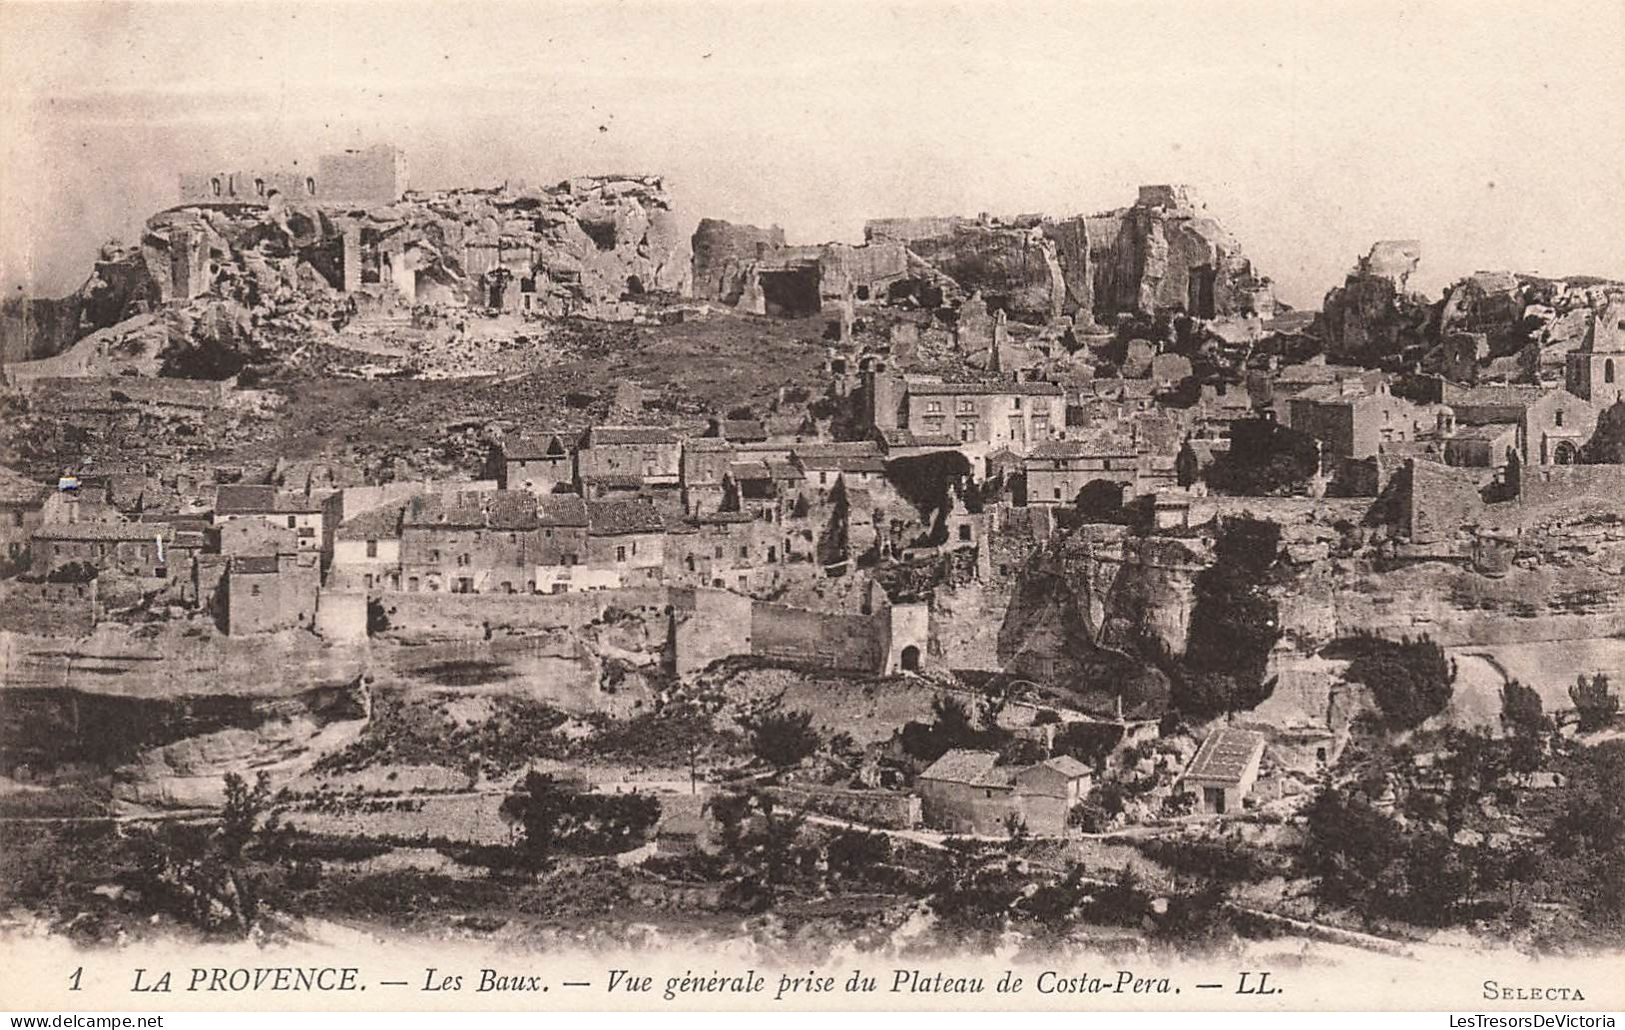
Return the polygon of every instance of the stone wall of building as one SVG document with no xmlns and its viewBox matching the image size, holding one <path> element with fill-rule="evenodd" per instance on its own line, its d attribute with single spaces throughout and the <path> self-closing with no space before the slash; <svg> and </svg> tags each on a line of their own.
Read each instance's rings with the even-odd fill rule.
<svg viewBox="0 0 1625 1030">
<path fill-rule="evenodd" d="M 670 600 L 664 587 L 639 587 L 586 592 L 536 595 L 512 594 L 388 593 L 380 598 L 390 625 L 388 635 L 399 638 L 483 639 L 489 631 L 519 632 L 578 628 L 603 617 L 607 609 L 613 608 L 663 616 Z"/>
<path fill-rule="evenodd" d="M 721 301 L 731 303 L 738 299 L 745 264 L 756 259 L 760 249 L 776 249 L 785 247 L 784 230 L 777 226 L 763 228 L 706 218 L 701 220 L 692 237 L 693 293 L 696 299 Z"/>
<path fill-rule="evenodd" d="M 751 653 L 757 656 L 861 672 L 878 672 L 884 669 L 886 658 L 886 616 L 851 615 L 813 611 L 758 600 L 751 607 Z"/>
<path fill-rule="evenodd" d="M 36 582 L 14 579 L 4 583 L 0 598 L 0 629 L 13 632 L 46 636 L 78 637 L 88 635 L 93 631 L 100 613 L 97 580 L 66 583 Z"/>
</svg>

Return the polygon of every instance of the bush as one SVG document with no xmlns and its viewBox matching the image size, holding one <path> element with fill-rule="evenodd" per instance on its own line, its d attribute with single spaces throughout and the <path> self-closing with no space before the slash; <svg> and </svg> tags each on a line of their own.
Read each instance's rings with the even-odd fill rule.
<svg viewBox="0 0 1625 1030">
<path fill-rule="evenodd" d="M 1551 730 L 1551 722 L 1545 715 L 1541 699 L 1537 692 L 1515 680 L 1505 683 L 1502 692 L 1502 706 L 1501 719 L 1504 726 L 1515 735 L 1541 734 Z"/>
<path fill-rule="evenodd" d="M 806 712 L 773 712 L 759 718 L 750 726 L 752 751 L 760 759 L 780 769 L 795 765 L 815 752 L 820 745 L 819 735 L 811 726 L 812 715 Z"/>
<path fill-rule="evenodd" d="M 1582 732 L 1589 732 L 1608 727 L 1619 711 L 1620 703 L 1619 697 L 1611 692 L 1607 675 L 1599 672 L 1588 680 L 1585 676 L 1579 676 L 1576 683 L 1569 692 L 1579 717 L 1579 727 Z"/>
<path fill-rule="evenodd" d="M 610 855 L 634 849 L 643 842 L 660 817 L 660 804 L 654 797 L 637 793 L 625 794 L 577 793 L 546 774 L 531 771 L 502 802 L 499 810 L 504 819 L 518 823 L 523 830 L 515 846 L 516 864 L 528 869 L 544 869 L 556 852 L 584 855 Z"/>
<path fill-rule="evenodd" d="M 1454 668 L 1438 645 L 1425 636 L 1415 641 L 1403 637 L 1398 643 L 1373 637 L 1356 638 L 1356 654 L 1345 674 L 1348 681 L 1364 683 L 1371 691 L 1388 724 L 1395 729 L 1413 728 L 1445 709 L 1453 693 Z"/>
</svg>

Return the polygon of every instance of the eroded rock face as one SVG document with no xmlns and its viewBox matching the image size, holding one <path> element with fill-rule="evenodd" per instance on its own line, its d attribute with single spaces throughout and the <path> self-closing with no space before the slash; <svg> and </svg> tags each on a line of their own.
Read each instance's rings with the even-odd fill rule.
<svg viewBox="0 0 1625 1030">
<path fill-rule="evenodd" d="M 1330 355 L 1357 360 L 1402 354 L 1406 349 L 1427 343 L 1434 312 L 1424 296 L 1406 291 L 1409 277 L 1420 262 L 1420 244 L 1416 241 L 1380 241 L 1358 261 L 1341 286 L 1332 288 L 1325 296 L 1317 324 Z"/>
<path fill-rule="evenodd" d="M 258 314 L 297 311 L 319 321 L 340 318 L 375 306 L 407 308 L 426 302 L 532 314 L 622 320 L 636 316 L 635 300 L 648 294 L 688 295 L 691 281 L 690 247 L 659 176 L 576 178 L 549 188 L 470 189 L 410 194 L 396 202 L 360 210 L 311 200 L 177 207 L 152 216 L 137 247 L 107 246 L 85 286 L 65 299 L 9 302 L 3 314 L 0 356 L 8 363 L 61 354 L 77 340 L 136 315 L 197 300 L 232 302 Z"/>
<path fill-rule="evenodd" d="M 1004 219 L 989 218 L 881 219 L 865 226 L 868 239 L 896 239 L 967 293 L 979 292 L 1015 318 L 1033 322 L 1053 321 L 1064 314 L 1085 322 L 1108 321 L 1120 314 L 1181 310 L 1200 317 L 1274 314 L 1275 304 L 1269 279 L 1257 275 L 1236 240 L 1184 186 L 1143 186 L 1135 205 L 1097 215 L 1061 218 L 1033 215 Z"/>
</svg>

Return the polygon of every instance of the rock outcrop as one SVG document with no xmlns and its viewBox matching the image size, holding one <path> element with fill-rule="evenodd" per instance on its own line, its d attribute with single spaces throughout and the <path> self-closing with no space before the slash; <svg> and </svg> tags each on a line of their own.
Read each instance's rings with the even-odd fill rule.
<svg viewBox="0 0 1625 1030">
<path fill-rule="evenodd" d="M 263 202 L 195 203 L 162 211 L 149 219 L 138 247 L 106 246 L 92 276 L 79 291 L 61 300 L 11 301 L 4 311 L 3 359 L 8 363 L 51 357 L 93 332 L 161 307 L 227 300 L 257 317 L 293 310 L 318 321 L 423 304 L 443 304 L 524 314 L 630 320 L 646 295 L 684 296 L 690 291 L 690 248 L 660 177 L 650 176 L 578 177 L 548 188 L 509 187 L 409 193 L 397 201 L 364 207 L 274 195 Z"/>
<path fill-rule="evenodd" d="M 866 224 L 867 239 L 896 239 L 967 293 L 979 292 L 1012 317 L 1031 322 L 1053 321 L 1065 315 L 1084 322 L 1109 321 L 1121 314 L 1181 311 L 1206 318 L 1229 315 L 1274 316 L 1275 306 L 1270 280 L 1257 275 L 1233 235 L 1206 213 L 1205 207 L 1185 186 L 1145 186 L 1134 205 L 1096 215 L 1058 218 L 1036 215 L 1000 218 L 881 219 Z"/>
<path fill-rule="evenodd" d="M 1408 279 L 1420 263 L 1420 242 L 1412 240 L 1376 242 L 1368 254 L 1359 259 L 1342 286 L 1333 288 L 1325 296 L 1317 326 L 1330 355 L 1360 362 L 1403 353 L 1406 349 L 1426 344 L 1434 314 L 1424 296 L 1408 291 Z"/>
</svg>

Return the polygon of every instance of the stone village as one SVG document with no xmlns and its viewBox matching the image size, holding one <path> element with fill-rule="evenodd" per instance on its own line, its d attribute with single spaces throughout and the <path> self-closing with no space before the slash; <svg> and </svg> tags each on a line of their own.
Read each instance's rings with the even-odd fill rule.
<svg viewBox="0 0 1625 1030">
<path fill-rule="evenodd" d="M 757 826 L 793 809 L 817 826 L 863 828 L 902 841 L 1046 841 L 1087 852 L 1127 848 L 1176 871 L 1170 840 L 1275 849 L 1335 787 L 1430 847 L 1507 855 L 1544 832 L 1494 804 L 1427 815 L 1456 801 L 1462 734 L 1524 740 L 1512 709 L 1534 695 L 1535 757 L 1483 789 L 1537 795 L 1577 776 L 1566 750 L 1619 733 L 1608 675 L 1625 671 L 1625 284 L 1483 271 L 1431 301 L 1406 286 L 1423 257 L 1416 241 L 1379 241 L 1311 313 L 1291 310 L 1189 187 L 1144 185 L 1128 207 L 1088 214 L 874 219 L 859 243 L 790 245 L 782 230 L 705 219 L 687 236 L 658 176 L 582 177 L 547 187 L 412 190 L 403 152 L 386 145 L 322 157 L 310 167 L 183 173 L 176 206 L 152 217 L 138 246 L 110 245 L 78 295 L 6 308 L 3 651 L 8 707 L 4 773 L 10 794 L 99 782 L 113 807 L 186 813 L 219 803 L 223 773 L 266 770 L 299 832 L 398 840 L 416 833 L 489 848 L 514 839 L 507 783 L 540 769 L 595 794 L 653 793 L 663 815 L 615 858 L 626 865 L 717 854 L 742 832 L 717 799 L 748 786 Z M 510 382 L 575 353 L 559 326 L 724 348 L 750 366 L 749 333 L 786 333 L 812 374 L 707 406 L 633 377 L 519 410 L 445 410 L 385 458 L 331 436 L 316 453 L 249 446 L 315 380 L 394 390 Z M 71 742 L 108 698 L 155 705 L 214 695 L 239 697 L 243 711 L 132 737 L 101 758 Z M 698 713 L 704 726 L 645 749 L 594 749 L 616 726 Z M 1310 916 L 1261 892 L 1237 902 L 1260 919 Z M 1430 693 L 1393 669 L 1429 667 L 1428 648 L 1449 671 Z M 387 417 L 387 402 L 341 413 L 352 424 Z M 542 712 L 539 738 L 515 727 Z"/>
</svg>

